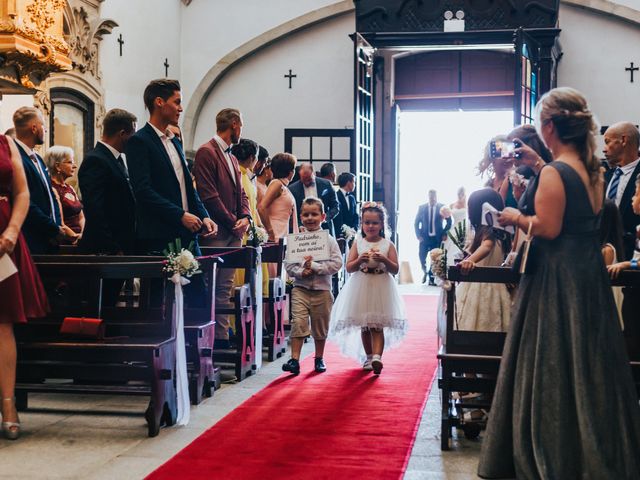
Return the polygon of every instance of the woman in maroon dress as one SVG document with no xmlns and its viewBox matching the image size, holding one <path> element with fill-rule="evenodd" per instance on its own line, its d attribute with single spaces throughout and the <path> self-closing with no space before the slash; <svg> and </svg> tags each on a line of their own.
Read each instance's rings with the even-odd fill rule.
<svg viewBox="0 0 640 480">
<path fill-rule="evenodd" d="M 20 155 L 13 141 L 8 137 L 0 135 L 0 259 L 7 255 L 16 267 L 17 272 L 0 281 L 0 359 L 0 388 L 2 423 L 2 432 L 7 439 L 17 439 L 21 431 L 14 397 L 16 366 L 16 346 L 13 330 L 13 323 L 24 323 L 28 317 L 44 316 L 48 309 L 47 298 L 37 271 L 32 261 L 25 241 L 20 231 L 29 207 L 29 193 Z"/>
<path fill-rule="evenodd" d="M 69 243 L 76 243 L 81 236 L 84 228 L 85 220 L 83 210 L 83 206 L 76 192 L 72 186 L 66 183 L 66 180 L 72 177 L 77 169 L 77 166 L 74 160 L 74 154 L 71 148 L 63 146 L 53 146 L 47 152 L 45 156 L 45 162 L 48 167 L 53 187 L 56 192 L 62 218 L 62 224 L 71 229 L 78 236 Z"/>
</svg>

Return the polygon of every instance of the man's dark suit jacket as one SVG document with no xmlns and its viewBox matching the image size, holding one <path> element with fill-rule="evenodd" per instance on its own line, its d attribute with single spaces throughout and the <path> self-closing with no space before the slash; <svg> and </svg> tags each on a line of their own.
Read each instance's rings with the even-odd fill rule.
<svg viewBox="0 0 640 480">
<path fill-rule="evenodd" d="M 227 237 L 232 234 L 232 229 L 239 218 L 251 217 L 247 195 L 242 187 L 241 175 L 235 157 L 231 156 L 234 167 L 233 172 L 230 170 L 221 148 L 214 138 L 199 148 L 196 154 L 193 168 L 193 172 L 198 192 L 207 209 L 210 213 L 212 220 L 219 225 L 219 238 Z"/>
<path fill-rule="evenodd" d="M 425 242 L 429 237 L 429 210 L 431 204 L 427 203 L 420 206 L 414 222 L 415 233 L 417 237 L 422 237 Z M 451 227 L 452 222 L 452 218 L 447 218 L 444 226 L 443 223 L 444 220 L 440 214 L 440 210 L 443 206 L 443 204 L 437 203 L 435 209 L 436 220 L 435 221 L 435 237 L 438 243 L 441 241 L 443 235 L 447 233 Z"/>
<path fill-rule="evenodd" d="M 30 201 L 28 213 L 23 226 L 22 231 L 32 254 L 41 254 L 54 253 L 57 249 L 55 238 L 59 233 L 59 228 L 61 224 L 61 218 L 58 203 L 55 199 L 50 178 L 47 172 L 46 167 L 41 157 L 36 154 L 40 166 L 46 177 L 46 184 L 43 180 L 32 160 L 24 149 L 16 142 L 23 164 L 30 194 Z M 54 199 L 53 203 L 54 213 L 52 218 L 50 198 L 49 191 Z"/>
<path fill-rule="evenodd" d="M 78 172 L 79 185 L 82 195 L 86 224 L 79 247 L 83 252 L 94 253 L 115 254 L 119 252 L 130 255 L 135 253 L 135 199 L 125 170 L 120 166 L 110 150 L 103 144 L 99 142 L 94 149 L 87 153 Z"/>
<path fill-rule="evenodd" d="M 327 180 L 317 177 L 315 179 L 318 196 L 324 205 L 326 217 L 326 221 L 322 224 L 322 228 L 328 230 L 333 237 L 335 235 L 333 220 L 339 212 L 340 207 L 338 201 L 336 193 L 331 183 Z M 299 223 L 301 226 L 300 215 L 302 202 L 305 198 L 304 185 L 300 180 L 289 185 L 289 189 L 295 198 Z"/>
<path fill-rule="evenodd" d="M 627 184 L 622 196 L 619 208 L 623 224 L 623 240 L 625 251 L 625 258 L 618 261 L 629 260 L 633 257 L 634 246 L 636 237 L 636 226 L 640 224 L 640 216 L 634 213 L 631 205 L 631 201 L 636 189 L 635 181 L 640 172 L 640 162 L 635 168 Z M 613 175 L 615 169 L 613 168 L 605 172 L 606 189 L 605 194 Z"/>
<path fill-rule="evenodd" d="M 146 253 L 144 245 L 154 245 L 153 250 L 162 251 L 168 243 L 180 238 L 184 246 L 197 237 L 182 225 L 181 220 L 184 213 L 182 203 L 180 186 L 170 159 L 160 138 L 152 126 L 148 123 L 128 140 L 126 152 L 130 180 L 136 200 L 137 237 L 141 244 L 141 253 Z M 189 212 L 201 219 L 208 218 L 208 213 L 193 186 L 180 142 L 174 137 L 171 142 L 181 157 Z"/>
<path fill-rule="evenodd" d="M 341 189 L 336 192 L 336 193 L 339 204 L 339 213 L 333 218 L 334 229 L 337 236 L 343 236 L 342 227 L 343 225 L 347 225 L 353 229 L 357 230 L 359 223 L 359 216 L 357 210 L 356 200 L 353 194 L 348 194 L 345 196 Z"/>
</svg>

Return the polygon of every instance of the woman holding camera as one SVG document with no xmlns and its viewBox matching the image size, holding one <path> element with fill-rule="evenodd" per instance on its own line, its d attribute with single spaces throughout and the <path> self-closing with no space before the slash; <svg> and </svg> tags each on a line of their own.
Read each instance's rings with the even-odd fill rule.
<svg viewBox="0 0 640 480">
<path fill-rule="evenodd" d="M 486 174 L 488 178 L 486 185 L 501 194 L 506 207 L 517 207 L 517 201 L 513 192 L 513 187 L 509 179 L 509 173 L 513 166 L 514 159 L 510 152 L 508 152 L 502 148 L 505 144 L 510 143 L 505 136 L 501 135 L 495 137 L 486 145 L 483 157 L 478 166 L 478 171 L 481 177 Z"/>
<path fill-rule="evenodd" d="M 511 325 L 505 344 L 495 393 L 478 471 L 482 478 L 570 479 L 585 478 L 640 479 L 640 408 L 599 243 L 599 226 L 604 195 L 604 182 L 595 153 L 596 124 L 583 96 L 571 88 L 553 89 L 541 98 L 536 108 L 536 127 L 555 160 L 540 172 L 538 188 L 535 194 L 535 214 L 527 215 L 507 207 L 499 217 L 500 224 L 530 229 L 535 237 L 528 266 L 533 259 L 533 268 L 522 276 L 512 313 Z"/>
</svg>

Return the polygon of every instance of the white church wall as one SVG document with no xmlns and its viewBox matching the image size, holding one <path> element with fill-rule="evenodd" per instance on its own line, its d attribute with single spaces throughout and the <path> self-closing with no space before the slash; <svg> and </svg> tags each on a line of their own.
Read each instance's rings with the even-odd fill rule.
<svg viewBox="0 0 640 480">
<path fill-rule="evenodd" d="M 640 45 L 640 28 L 629 23 L 582 9 L 561 5 L 559 20 L 562 31 L 560 40 L 564 54 L 560 62 L 558 72 L 558 86 L 571 86 L 583 92 L 602 125 L 607 125 L 624 119 L 640 125 L 640 70 L 634 73 L 634 83 L 630 83 L 630 73 L 624 70 L 634 61 L 635 66 L 640 67 L 640 51 L 633 46 Z M 626 3 L 633 3 L 639 0 L 630 0 Z"/>
<path fill-rule="evenodd" d="M 263 50 L 232 69 L 217 85 L 207 99 L 200 114 L 193 145 L 197 147 L 211 138 L 215 129 L 215 115 L 221 109 L 227 107 L 239 108 L 243 112 L 244 124 L 243 136 L 254 140 L 266 146 L 272 154 L 284 149 L 284 128 L 353 128 L 353 44 L 348 35 L 354 32 L 354 18 L 351 13 L 328 21 L 296 34 Z M 288 88 L 288 81 L 284 76 L 291 68 L 298 77 L 293 79 L 292 89 Z"/>
<path fill-rule="evenodd" d="M 105 36 L 101 44 L 101 55 L 102 83 L 105 90 L 105 106 L 107 110 L 115 107 L 127 109 L 137 116 L 139 127 L 147 119 L 142 96 L 145 87 L 150 80 L 165 77 L 165 57 L 169 64 L 169 78 L 181 78 L 181 21 L 182 3 L 176 0 L 109 0 L 102 3 L 101 17 L 114 19 L 120 25 L 114 29 L 111 35 Z M 123 47 L 123 56 L 119 56 L 119 45 L 117 41 L 121 33 L 125 43 Z"/>
<path fill-rule="evenodd" d="M 182 9 L 182 55 L 183 67 L 181 79 L 186 94 L 190 95 L 207 72 L 215 63 L 227 54 L 250 40 L 269 30 L 300 16 L 323 7 L 342 2 L 333 0 L 246 0 L 233 2 L 217 0 L 193 1 L 189 6 Z M 353 25 L 351 33 L 356 29 Z"/>
<path fill-rule="evenodd" d="M 610 3 L 615 3 L 624 6 L 638 10 L 639 8 L 640 10 L 640 1 L 638 0 L 609 0 L 612 2 Z"/>
</svg>

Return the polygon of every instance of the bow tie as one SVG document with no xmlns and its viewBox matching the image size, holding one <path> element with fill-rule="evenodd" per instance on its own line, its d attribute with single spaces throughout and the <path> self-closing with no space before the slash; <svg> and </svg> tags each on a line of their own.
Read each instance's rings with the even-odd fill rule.
<svg viewBox="0 0 640 480">
<path fill-rule="evenodd" d="M 230 146 L 223 151 L 226 153 L 231 153 L 232 147 Z"/>
</svg>

